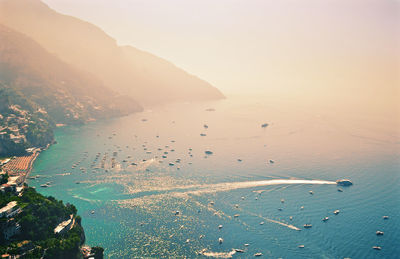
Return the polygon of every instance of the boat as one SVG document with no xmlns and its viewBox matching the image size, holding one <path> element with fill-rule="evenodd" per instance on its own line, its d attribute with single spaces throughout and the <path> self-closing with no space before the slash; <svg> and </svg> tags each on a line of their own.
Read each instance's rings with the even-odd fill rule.
<svg viewBox="0 0 400 259">
<path fill-rule="evenodd" d="M 180 211 L 175 211 L 175 215 L 179 215 L 180 213 Z"/>
<path fill-rule="evenodd" d="M 246 243 L 246 244 L 243 245 L 246 246 L 246 247 L 250 245 Z"/>
<path fill-rule="evenodd" d="M 218 228 L 221 229 L 223 228 L 223 225 L 219 225 Z"/>
<path fill-rule="evenodd" d="M 254 256 L 257 257 L 264 255 L 261 253 L 255 253 Z"/>
<path fill-rule="evenodd" d="M 239 253 L 243 253 L 246 252 L 242 249 L 233 249 L 237 252 Z"/>
<path fill-rule="evenodd" d="M 383 249 L 379 246 L 373 246 L 372 248 L 376 250 L 380 250 Z"/>
<path fill-rule="evenodd" d="M 208 127 L 208 125 L 204 124 L 203 126 L 206 130 Z"/>
<path fill-rule="evenodd" d="M 383 235 L 385 233 L 382 231 L 376 231 L 376 235 Z"/>
<path fill-rule="evenodd" d="M 212 205 L 216 204 L 212 201 L 208 204 Z"/>
<path fill-rule="evenodd" d="M 305 226 L 303 227 L 307 229 L 308 228 L 312 228 L 312 225 L 310 224 L 306 224 L 302 225 Z"/>
<path fill-rule="evenodd" d="M 314 194 L 313 191 L 309 191 L 309 192 L 312 196 Z"/>
<path fill-rule="evenodd" d="M 263 225 L 264 225 L 264 222 L 261 222 L 258 224 Z"/>
<path fill-rule="evenodd" d="M 281 199 L 281 203 L 284 203 L 286 201 L 283 199 Z"/>
<path fill-rule="evenodd" d="M 174 163 L 170 162 L 169 165 L 170 166 L 174 166 Z"/>
<path fill-rule="evenodd" d="M 335 210 L 333 213 L 336 215 L 338 215 L 340 212 L 340 210 Z"/>
<path fill-rule="evenodd" d="M 91 214 L 94 214 L 96 212 L 93 210 L 92 209 Z"/>
<path fill-rule="evenodd" d="M 203 137 L 207 135 L 205 133 L 201 133 L 200 136 L 204 136 Z"/>
<path fill-rule="evenodd" d="M 218 239 L 219 244 L 222 244 L 223 243 L 223 239 L 221 237 L 219 238 Z"/>
<path fill-rule="evenodd" d="M 289 219 L 292 220 L 293 220 L 293 216 L 290 216 Z"/>
<path fill-rule="evenodd" d="M 299 245 L 298 248 L 304 248 L 306 246 L 302 245 Z"/>
<path fill-rule="evenodd" d="M 271 164 L 272 164 L 276 161 L 270 159 L 269 162 Z"/>
<path fill-rule="evenodd" d="M 329 217 L 325 217 L 321 220 L 325 222 L 330 219 L 329 218 Z"/>
<path fill-rule="evenodd" d="M 345 186 L 349 186 L 353 184 L 352 181 L 351 181 L 348 179 L 339 179 L 336 181 L 337 185 Z"/>
<path fill-rule="evenodd" d="M 343 192 L 343 190 L 339 188 L 339 189 L 336 190 L 339 192 Z"/>
<path fill-rule="evenodd" d="M 239 217 L 240 215 L 239 214 L 235 214 L 234 217 L 235 218 Z"/>
<path fill-rule="evenodd" d="M 39 185 L 44 188 L 49 187 L 47 184 L 41 184 L 43 185 Z"/>
<path fill-rule="evenodd" d="M 265 128 L 270 125 L 267 123 L 265 123 L 260 126 L 263 128 Z"/>
<path fill-rule="evenodd" d="M 205 153 L 207 155 L 211 155 L 214 153 L 212 151 L 208 150 L 206 150 Z"/>
<path fill-rule="evenodd" d="M 389 216 L 383 216 L 383 219 L 387 220 L 388 218 L 389 220 Z"/>
</svg>

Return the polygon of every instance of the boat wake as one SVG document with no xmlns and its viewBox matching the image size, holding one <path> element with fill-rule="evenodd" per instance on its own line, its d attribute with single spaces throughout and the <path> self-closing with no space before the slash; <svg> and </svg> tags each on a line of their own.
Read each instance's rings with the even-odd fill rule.
<svg viewBox="0 0 400 259">
<path fill-rule="evenodd" d="M 207 251 L 203 251 L 199 254 L 209 257 L 218 258 L 232 258 L 232 254 L 233 256 L 236 252 L 237 251 L 233 250 L 229 252 L 215 252 Z"/>
</svg>

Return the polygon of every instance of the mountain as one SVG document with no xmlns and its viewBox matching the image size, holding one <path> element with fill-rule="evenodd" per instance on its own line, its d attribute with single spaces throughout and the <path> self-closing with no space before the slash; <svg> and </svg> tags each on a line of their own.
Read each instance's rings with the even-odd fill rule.
<svg viewBox="0 0 400 259">
<path fill-rule="evenodd" d="M 123 115 L 142 110 L 141 106 L 128 97 L 124 97 L 109 89 L 100 81 L 88 73 L 80 70 L 62 61 L 57 57 L 48 52 L 32 39 L 7 27 L 0 24 L 0 155 L 22 154 L 26 148 L 44 146 L 53 141 L 53 134 L 52 129 L 56 123 L 68 124 L 82 123 L 100 118 L 105 118 Z"/>
<path fill-rule="evenodd" d="M 223 94 L 210 84 L 186 72 L 165 60 L 130 46 L 118 46 L 115 41 L 96 26 L 73 17 L 57 13 L 39 0 L 0 0 L 0 23 L 28 35 L 49 51 L 67 63 L 71 64 L 80 69 L 91 73 L 103 81 L 106 85 L 120 93 L 129 95 L 145 105 L 164 103 L 178 101 L 192 101 L 211 100 L 224 98 Z"/>
</svg>

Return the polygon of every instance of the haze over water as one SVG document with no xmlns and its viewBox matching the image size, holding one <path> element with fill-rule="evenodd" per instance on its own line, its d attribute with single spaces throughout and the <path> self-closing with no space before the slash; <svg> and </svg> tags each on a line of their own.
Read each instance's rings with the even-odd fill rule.
<svg viewBox="0 0 400 259">
<path fill-rule="evenodd" d="M 368 109 L 368 105 L 352 108 L 348 105 L 295 99 L 284 95 L 254 96 L 229 96 L 226 100 L 210 103 L 183 103 L 157 107 L 122 118 L 83 125 L 60 128 L 56 131 L 57 143 L 41 154 L 36 162 L 31 176 L 40 175 L 38 179 L 28 182 L 43 194 L 51 195 L 76 205 L 81 216 L 88 244 L 105 246 L 107 256 L 114 258 L 149 257 L 200 257 L 197 252 L 207 249 L 204 255 L 219 257 L 252 257 L 254 253 L 261 252 L 268 258 L 391 258 L 400 253 L 398 237 L 400 222 L 396 216 L 400 214 L 399 198 L 399 126 L 395 111 Z M 339 192 L 333 182 L 340 178 L 350 178 L 355 184 Z M 94 167 L 100 167 L 101 158 L 107 153 L 105 168 L 96 169 L 90 168 L 98 152 L 99 157 Z M 115 168 L 111 168 L 112 153 L 117 151 Z M 51 181 L 51 187 L 42 189 L 39 185 Z M 233 248 L 244 249 L 245 254 L 231 252 Z M 303 224 L 313 224 L 312 229 L 304 229 Z M 382 246 L 382 251 L 372 250 L 375 245 Z M 377 229 L 385 232 L 383 236 L 376 236 Z M 217 243 L 219 236 L 225 240 L 222 244 Z M 270 124 L 265 128 L 260 127 L 264 122 Z M 213 155 L 205 155 L 206 150 L 212 151 Z M 384 214 L 389 216 L 389 220 L 382 220 Z M 333 211 L 338 209 L 340 213 L 334 216 Z M 329 221 L 321 221 L 328 215 Z M 79 161 L 75 169 L 70 168 Z"/>
</svg>

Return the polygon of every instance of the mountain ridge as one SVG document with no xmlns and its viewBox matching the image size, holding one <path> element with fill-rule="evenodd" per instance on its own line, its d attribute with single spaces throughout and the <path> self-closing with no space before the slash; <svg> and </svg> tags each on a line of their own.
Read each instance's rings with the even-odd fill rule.
<svg viewBox="0 0 400 259">
<path fill-rule="evenodd" d="M 209 83 L 179 68 L 172 63 L 145 51 L 140 50 L 132 46 L 118 46 L 116 40 L 111 37 L 98 27 L 92 24 L 71 16 L 58 13 L 39 0 L 0 0 L 0 22 L 31 37 L 50 52 L 56 55 L 62 60 L 94 75 L 109 87 L 119 93 L 129 95 L 142 104 L 147 105 L 180 101 L 199 101 L 220 99 L 224 98 L 223 94 Z"/>
</svg>

